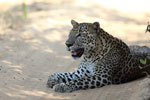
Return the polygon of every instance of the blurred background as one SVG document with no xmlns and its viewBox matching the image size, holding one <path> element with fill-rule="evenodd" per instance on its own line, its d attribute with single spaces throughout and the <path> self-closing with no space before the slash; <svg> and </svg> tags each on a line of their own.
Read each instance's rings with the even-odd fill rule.
<svg viewBox="0 0 150 100">
<path fill-rule="evenodd" d="M 150 1 L 148 0 L 127 0 L 125 1 L 115 0 L 81 0 L 30 0 L 0 0 L 0 25 L 1 33 L 7 28 L 12 29 L 16 28 L 17 29 L 23 28 L 28 26 L 29 29 L 24 30 L 31 30 L 31 31 L 35 30 L 43 33 L 43 34 L 47 33 L 51 33 L 52 37 L 53 37 L 52 41 L 58 40 L 65 39 L 60 36 L 63 34 L 67 35 L 67 33 L 71 27 L 70 22 L 71 18 L 79 22 L 90 22 L 99 21 L 101 25 L 105 30 L 114 35 L 122 39 L 128 43 L 129 44 L 136 44 L 143 45 L 141 44 L 149 45 L 148 41 L 150 35 L 146 34 L 145 33 L 147 22 L 150 21 L 150 5 L 149 7 Z"/>
<path fill-rule="evenodd" d="M 90 22 L 99 21 L 102 28 L 114 36 L 119 38 L 129 45 L 143 45 L 150 46 L 150 32 L 145 33 L 148 21 L 150 21 L 150 0 L 0 0 L 0 100 L 79 100 L 79 98 L 83 100 L 97 100 L 101 97 L 101 100 L 129 100 L 132 95 L 138 89 L 141 91 L 139 87 L 139 82 L 132 83 L 111 87 L 106 88 L 75 92 L 71 94 L 56 94 L 53 90 L 46 87 L 47 78 L 51 73 L 58 72 L 63 72 L 74 71 L 79 63 L 79 61 L 75 61 L 71 59 L 70 54 L 66 49 L 65 44 L 64 44 L 68 36 L 69 32 L 72 27 L 70 23 L 71 19 L 73 19 L 80 23 L 81 22 Z M 131 100 L 139 100 L 135 98 Z M 98 94 L 104 94 L 104 96 Z"/>
</svg>

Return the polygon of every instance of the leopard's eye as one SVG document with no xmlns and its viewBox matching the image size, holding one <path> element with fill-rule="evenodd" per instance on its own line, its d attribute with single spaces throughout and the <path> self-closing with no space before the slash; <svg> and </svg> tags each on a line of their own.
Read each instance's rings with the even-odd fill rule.
<svg viewBox="0 0 150 100">
<path fill-rule="evenodd" d="M 79 33 L 76 35 L 76 38 L 82 35 Z"/>
</svg>

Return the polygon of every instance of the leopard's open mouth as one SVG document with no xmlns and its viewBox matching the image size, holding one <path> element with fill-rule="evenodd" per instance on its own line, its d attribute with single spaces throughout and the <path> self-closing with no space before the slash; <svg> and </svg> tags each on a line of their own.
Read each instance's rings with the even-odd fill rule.
<svg viewBox="0 0 150 100">
<path fill-rule="evenodd" d="M 74 51 L 71 51 L 72 58 L 73 57 L 81 57 L 83 55 L 84 51 L 84 49 L 82 48 L 80 48 Z"/>
</svg>

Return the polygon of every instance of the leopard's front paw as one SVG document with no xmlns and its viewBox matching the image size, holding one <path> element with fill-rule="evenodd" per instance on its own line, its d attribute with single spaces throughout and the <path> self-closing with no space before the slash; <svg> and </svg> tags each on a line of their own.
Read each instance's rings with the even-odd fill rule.
<svg viewBox="0 0 150 100">
<path fill-rule="evenodd" d="M 61 84 L 56 84 L 53 88 L 55 92 L 62 92 L 60 93 L 68 92 L 72 92 L 74 90 L 72 88 L 68 86 L 64 83 L 59 83 Z"/>
<path fill-rule="evenodd" d="M 58 84 L 58 79 L 56 75 L 56 73 L 53 74 L 49 75 L 51 76 L 48 76 L 47 86 L 51 88 L 53 88 L 54 85 Z"/>
</svg>

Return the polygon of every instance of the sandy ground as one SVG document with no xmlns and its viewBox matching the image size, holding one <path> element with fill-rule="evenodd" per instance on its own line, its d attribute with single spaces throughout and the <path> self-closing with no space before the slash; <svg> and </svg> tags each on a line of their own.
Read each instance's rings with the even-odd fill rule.
<svg viewBox="0 0 150 100">
<path fill-rule="evenodd" d="M 64 43 L 71 28 L 70 20 L 74 19 L 80 22 L 90 22 L 99 21 L 102 27 L 110 33 L 115 36 L 121 39 L 130 45 L 145 45 L 150 46 L 150 34 L 148 33 L 145 34 L 146 25 L 148 20 L 150 21 L 150 15 L 149 11 L 142 12 L 138 11 L 134 11 L 128 12 L 106 7 L 98 2 L 93 2 L 90 0 L 83 0 L 81 3 L 77 0 L 58 0 L 60 1 L 52 0 L 27 0 L 27 19 L 23 18 L 21 7 L 21 3 L 17 0 L 15 2 L 11 3 L 5 2 L 0 3 L 0 65 L 0 100 L 150 100 L 150 78 L 144 78 L 131 82 L 119 85 L 111 85 L 96 89 L 82 90 L 71 93 L 56 93 L 51 89 L 46 87 L 48 75 L 54 72 L 63 72 L 74 71 L 79 63 L 79 61 L 75 61 L 71 59 L 70 55 L 67 51 Z"/>
</svg>

